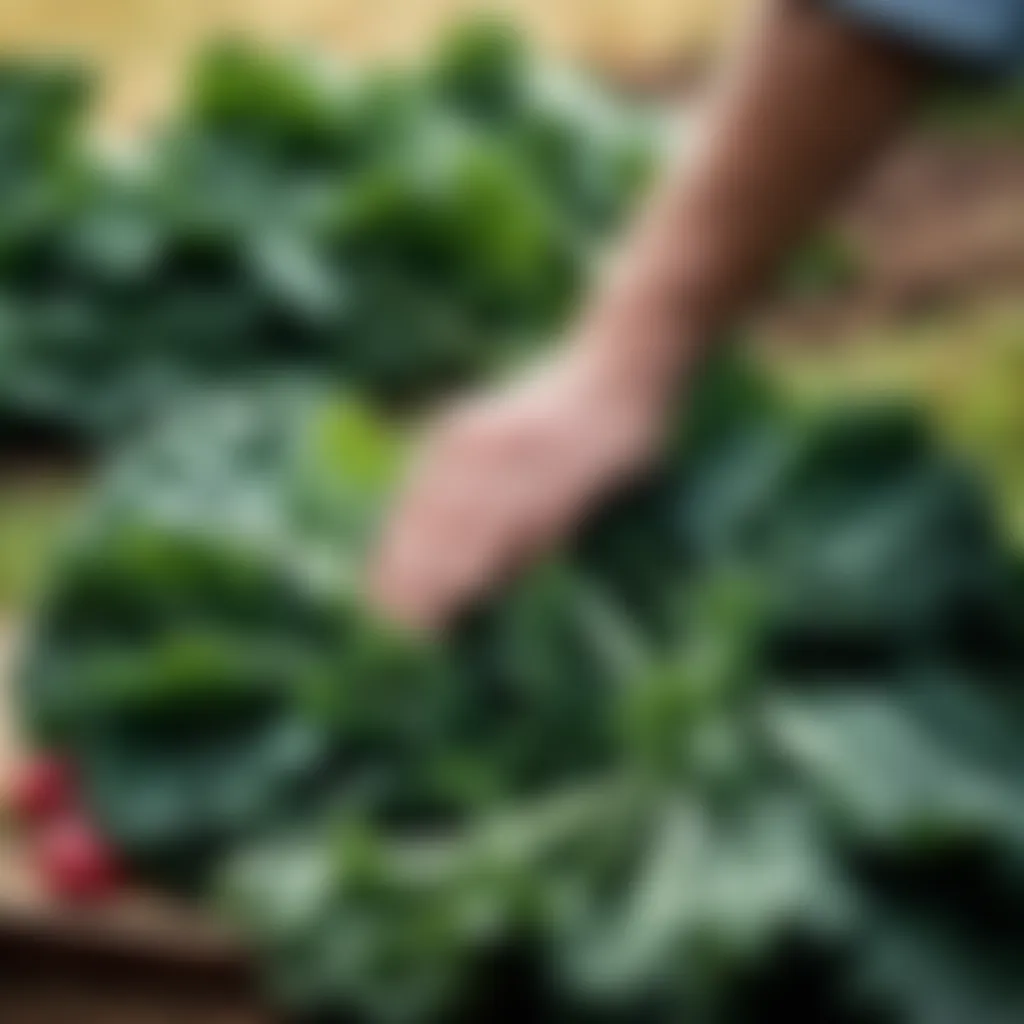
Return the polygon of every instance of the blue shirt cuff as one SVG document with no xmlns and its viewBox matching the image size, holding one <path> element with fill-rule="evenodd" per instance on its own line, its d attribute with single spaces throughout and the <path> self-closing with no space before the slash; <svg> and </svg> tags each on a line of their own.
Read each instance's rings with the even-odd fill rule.
<svg viewBox="0 0 1024 1024">
<path fill-rule="evenodd" d="M 1024 0 L 827 0 L 831 7 L 839 13 L 942 59 L 975 71 L 1002 73 L 1012 70 L 1024 60 Z"/>
</svg>

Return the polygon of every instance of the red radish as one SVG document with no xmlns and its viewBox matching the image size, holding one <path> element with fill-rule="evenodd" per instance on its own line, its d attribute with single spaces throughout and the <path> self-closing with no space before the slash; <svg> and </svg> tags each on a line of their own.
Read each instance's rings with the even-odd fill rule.
<svg viewBox="0 0 1024 1024">
<path fill-rule="evenodd" d="M 38 836 L 35 849 L 37 867 L 45 884 L 52 894 L 62 899 L 75 902 L 92 902 L 104 900 L 117 892 L 123 882 L 123 874 L 115 852 L 93 824 L 79 813 L 71 813 L 44 825 Z"/>
<path fill-rule="evenodd" d="M 20 820 L 26 822 L 36 822 L 67 810 L 74 804 L 75 790 L 72 766 L 65 759 L 52 755 L 38 757 L 26 763 L 15 776 L 10 785 L 7 796 L 7 802 L 12 813 Z"/>
</svg>

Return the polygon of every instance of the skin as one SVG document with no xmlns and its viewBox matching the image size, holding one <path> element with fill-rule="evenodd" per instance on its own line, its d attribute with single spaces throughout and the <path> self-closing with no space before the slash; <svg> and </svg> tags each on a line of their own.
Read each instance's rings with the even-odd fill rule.
<svg viewBox="0 0 1024 1024">
<path fill-rule="evenodd" d="M 565 346 L 521 378 L 450 407 L 428 431 L 371 564 L 370 595 L 383 614 L 412 629 L 437 630 L 517 569 L 563 541 L 595 505 L 642 473 L 656 456 L 664 429 L 684 393 L 690 369 L 725 327 L 742 313 L 808 228 L 879 155 L 908 119 L 932 76 L 924 59 L 842 21 L 811 0 L 764 0 L 722 75 L 709 104 L 696 153 L 664 174 Z"/>
</svg>

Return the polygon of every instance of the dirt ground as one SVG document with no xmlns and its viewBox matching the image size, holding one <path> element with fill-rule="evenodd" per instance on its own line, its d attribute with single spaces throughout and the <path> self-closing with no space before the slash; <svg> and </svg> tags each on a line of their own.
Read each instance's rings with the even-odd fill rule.
<svg viewBox="0 0 1024 1024">
<path fill-rule="evenodd" d="M 967 302 L 989 301 L 1015 295 L 1024 298 L 1024 142 L 970 140 L 919 135 L 895 151 L 863 189 L 854 195 L 839 220 L 840 231 L 848 238 L 859 268 L 859 279 L 830 295 L 773 304 L 764 318 L 772 336 L 789 343 L 800 340 L 838 345 L 876 326 L 935 316 Z"/>
</svg>

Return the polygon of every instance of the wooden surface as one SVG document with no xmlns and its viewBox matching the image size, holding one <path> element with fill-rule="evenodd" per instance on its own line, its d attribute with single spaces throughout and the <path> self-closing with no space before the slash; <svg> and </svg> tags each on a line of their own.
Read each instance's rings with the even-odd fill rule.
<svg viewBox="0 0 1024 1024">
<path fill-rule="evenodd" d="M 57 943 L 37 935 L 0 929 L 0 1020 L 5 1024 L 279 1024 L 253 996 L 253 987 L 242 972 L 229 973 L 197 969 L 183 970 L 180 965 L 155 959 L 125 959 L 69 943 Z"/>
</svg>

